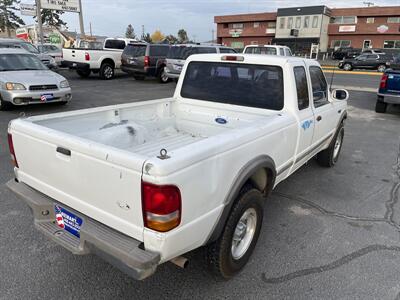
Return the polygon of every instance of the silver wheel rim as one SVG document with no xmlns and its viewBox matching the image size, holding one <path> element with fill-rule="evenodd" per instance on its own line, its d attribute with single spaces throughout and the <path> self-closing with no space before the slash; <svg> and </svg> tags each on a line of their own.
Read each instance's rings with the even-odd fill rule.
<svg viewBox="0 0 400 300">
<path fill-rule="evenodd" d="M 342 132 L 339 132 L 338 136 L 335 142 L 333 156 L 334 160 L 336 160 L 339 154 L 341 148 L 343 137 L 341 133 Z"/>
<path fill-rule="evenodd" d="M 243 214 L 237 224 L 233 235 L 231 248 L 231 252 L 233 259 L 237 260 L 244 256 L 247 251 L 254 237 L 257 225 L 257 214 L 255 208 L 248 208 Z"/>
<path fill-rule="evenodd" d="M 387 67 L 381 66 L 378 68 L 379 73 L 380 72 L 384 72 L 386 68 Z"/>
<path fill-rule="evenodd" d="M 166 73 L 165 68 L 163 68 L 161 76 L 162 81 L 164 82 L 168 81 L 168 77 Z"/>
<path fill-rule="evenodd" d="M 350 65 L 348 64 L 347 63 L 344 67 L 345 70 L 348 71 L 351 69 Z"/>
<path fill-rule="evenodd" d="M 111 78 L 113 74 L 113 69 L 111 67 L 107 66 L 104 71 L 104 76 L 107 78 Z"/>
</svg>

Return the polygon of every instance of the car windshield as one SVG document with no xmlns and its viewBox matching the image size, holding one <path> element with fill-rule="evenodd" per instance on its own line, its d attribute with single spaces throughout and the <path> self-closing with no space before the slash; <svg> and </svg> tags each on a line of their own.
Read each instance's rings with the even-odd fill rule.
<svg viewBox="0 0 400 300">
<path fill-rule="evenodd" d="M 181 94 L 182 97 L 187 98 L 251 107 L 275 110 L 282 110 L 284 101 L 283 76 L 282 67 L 276 66 L 215 62 L 191 62 L 188 66 L 183 83 Z"/>
<path fill-rule="evenodd" d="M 31 70 L 45 70 L 49 69 L 35 56 L 30 54 L 0 54 L 0 72 L 5 71 L 10 71 Z"/>
<path fill-rule="evenodd" d="M 39 54 L 39 51 L 36 47 L 29 43 L 21 43 L 21 47 L 31 53 L 35 54 Z"/>
<path fill-rule="evenodd" d="M 167 58 L 170 59 L 184 59 L 186 50 L 188 48 L 185 46 L 174 46 L 172 47 L 171 47 L 168 53 Z"/>
</svg>

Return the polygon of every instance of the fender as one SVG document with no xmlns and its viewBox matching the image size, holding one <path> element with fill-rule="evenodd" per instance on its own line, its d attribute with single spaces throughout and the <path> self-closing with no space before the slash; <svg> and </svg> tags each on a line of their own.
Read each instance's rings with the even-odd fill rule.
<svg viewBox="0 0 400 300">
<path fill-rule="evenodd" d="M 225 206 L 209 237 L 205 243 L 208 244 L 217 240 L 222 233 L 234 203 L 238 196 L 242 187 L 250 178 L 256 171 L 262 168 L 269 170 L 271 174 L 268 177 L 267 188 L 263 191 L 266 196 L 270 194 L 274 186 L 277 172 L 275 164 L 272 158 L 266 155 L 261 156 L 257 157 L 249 162 L 243 167 L 241 168 L 232 184 L 230 189 L 224 200 L 224 204 Z"/>
</svg>

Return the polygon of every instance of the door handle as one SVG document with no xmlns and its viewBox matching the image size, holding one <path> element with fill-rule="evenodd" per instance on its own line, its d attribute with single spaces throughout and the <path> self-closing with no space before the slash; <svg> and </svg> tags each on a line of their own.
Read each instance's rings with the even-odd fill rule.
<svg viewBox="0 0 400 300">
<path fill-rule="evenodd" d="M 57 147 L 56 151 L 59 153 L 60 153 L 67 156 L 71 156 L 71 151 L 68 149 L 61 147 Z"/>
<path fill-rule="evenodd" d="M 322 120 L 322 116 L 317 116 L 316 120 L 318 121 L 318 122 Z"/>
</svg>

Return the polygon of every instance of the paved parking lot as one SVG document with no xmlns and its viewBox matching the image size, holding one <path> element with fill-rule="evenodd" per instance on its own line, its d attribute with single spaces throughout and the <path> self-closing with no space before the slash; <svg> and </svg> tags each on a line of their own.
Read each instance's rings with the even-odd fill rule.
<svg viewBox="0 0 400 300">
<path fill-rule="evenodd" d="M 155 275 L 142 282 L 135 281 L 95 256 L 77 257 L 49 241 L 33 228 L 31 214 L 28 208 L 2 185 L 12 177 L 6 138 L 7 123 L 22 111 L 30 115 L 172 96 L 175 84 L 162 85 L 153 80 L 138 82 L 129 77 L 122 76 L 112 81 L 101 81 L 94 77 L 83 81 L 73 73 L 67 73 L 72 85 L 74 100 L 70 105 L 63 107 L 56 105 L 30 107 L 0 113 L 0 299 L 53 299 L 61 297 L 68 299 L 94 299 L 201 298 L 324 299 L 397 299 L 400 292 L 400 108 L 391 108 L 386 115 L 379 115 L 374 112 L 375 97 L 373 93 L 351 92 L 349 116 L 346 126 L 345 142 L 339 163 L 332 169 L 324 169 L 312 161 L 287 180 L 278 186 L 266 204 L 264 224 L 258 244 L 250 262 L 241 274 L 227 282 L 217 281 L 209 275 L 203 261 L 203 250 L 197 250 L 189 254 L 190 264 L 188 269 L 182 270 L 169 263 L 160 266 Z"/>
</svg>

